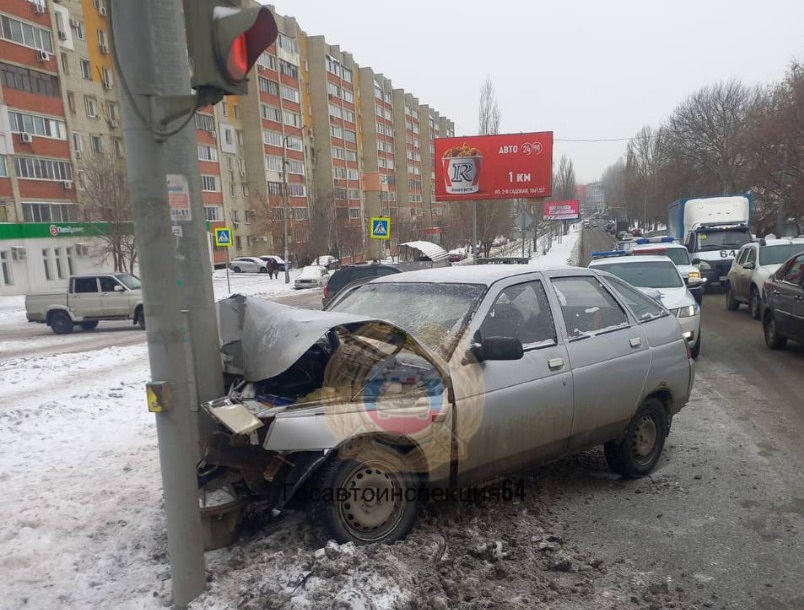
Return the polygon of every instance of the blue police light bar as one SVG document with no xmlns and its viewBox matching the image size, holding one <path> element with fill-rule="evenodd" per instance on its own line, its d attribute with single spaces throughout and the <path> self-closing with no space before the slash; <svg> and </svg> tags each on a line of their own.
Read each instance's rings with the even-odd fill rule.
<svg viewBox="0 0 804 610">
<path fill-rule="evenodd" d="M 592 259 L 599 258 L 618 257 L 625 256 L 629 253 L 624 250 L 615 250 L 613 251 L 593 251 L 590 255 Z"/>
<path fill-rule="evenodd" d="M 644 244 L 655 243 L 671 243 L 675 241 L 675 238 L 671 236 L 663 236 L 659 237 L 643 238 L 639 238 L 635 240 L 635 243 L 640 245 Z"/>
</svg>

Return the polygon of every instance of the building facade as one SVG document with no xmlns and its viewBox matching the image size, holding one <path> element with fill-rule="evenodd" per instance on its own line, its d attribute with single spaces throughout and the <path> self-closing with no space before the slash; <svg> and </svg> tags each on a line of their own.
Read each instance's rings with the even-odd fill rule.
<svg viewBox="0 0 804 610">
<path fill-rule="evenodd" d="M 353 56 L 320 36 L 307 36 L 294 18 L 275 14 L 279 30 L 278 41 L 262 54 L 249 77 L 248 95 L 227 97 L 216 106 L 199 109 L 195 117 L 197 156 L 205 215 L 209 229 L 229 225 L 234 240 L 231 249 L 215 248 L 210 234 L 212 264 L 223 267 L 227 256 L 283 255 L 286 249 L 296 264 L 304 264 L 318 255 L 336 253 L 347 263 L 386 255 L 401 240 L 436 238 L 444 212 L 434 199 L 433 138 L 453 134 L 452 123 L 371 68 L 359 66 Z M 118 78 L 115 72 L 107 0 L 0 0 L 0 295 L 63 288 L 70 273 L 113 268 L 121 255 L 109 245 L 111 232 L 125 229 L 133 253 L 129 205 L 125 185 L 125 147 L 122 135 Z M 371 217 L 391 217 L 391 240 L 380 241 L 367 238 Z"/>
</svg>

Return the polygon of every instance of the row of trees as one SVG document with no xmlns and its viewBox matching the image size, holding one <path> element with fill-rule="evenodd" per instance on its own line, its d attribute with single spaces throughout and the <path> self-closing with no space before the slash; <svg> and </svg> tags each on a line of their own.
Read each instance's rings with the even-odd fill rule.
<svg viewBox="0 0 804 610">
<path fill-rule="evenodd" d="M 780 230 L 777 220 L 804 217 L 804 64 L 793 62 L 781 82 L 753 88 L 733 80 L 705 87 L 694 93 L 675 109 L 659 128 L 643 127 L 628 144 L 625 156 L 607 169 L 601 178 L 607 202 L 625 207 L 628 216 L 649 224 L 656 218 L 665 219 L 667 203 L 679 198 L 753 192 L 755 205 L 755 230 L 761 235 Z"/>
</svg>

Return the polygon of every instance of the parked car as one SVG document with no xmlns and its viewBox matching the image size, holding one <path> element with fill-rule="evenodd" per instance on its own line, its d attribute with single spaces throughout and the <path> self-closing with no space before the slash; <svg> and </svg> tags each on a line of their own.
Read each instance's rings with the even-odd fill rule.
<svg viewBox="0 0 804 610">
<path fill-rule="evenodd" d="M 70 277 L 67 290 L 56 293 L 35 293 L 26 295 L 25 302 L 27 321 L 47 324 L 55 334 L 67 334 L 73 332 L 75 325 L 87 331 L 96 328 L 100 320 L 130 320 L 144 329 L 145 323 L 141 285 L 139 278 L 129 273 L 108 273 L 75 275 Z"/>
<path fill-rule="evenodd" d="M 763 285 L 762 302 L 763 309 L 762 320 L 766 345 L 771 349 L 783 349 L 789 339 L 804 344 L 804 253 L 800 253 L 784 262 L 775 273 L 773 273 Z"/>
<path fill-rule="evenodd" d="M 261 260 L 266 261 L 271 258 L 275 263 L 277 271 L 285 271 L 286 264 L 283 258 L 275 255 L 264 255 L 259 257 Z"/>
<path fill-rule="evenodd" d="M 590 262 L 589 267 L 606 271 L 624 280 L 637 288 L 651 291 L 658 290 L 662 304 L 678 317 L 685 338 L 690 347 L 693 358 L 697 358 L 701 348 L 700 307 L 688 289 L 673 261 L 665 256 L 643 255 L 628 255 L 630 256 L 600 258 Z M 690 278 L 690 287 L 699 286 L 703 281 L 699 278 Z"/>
<path fill-rule="evenodd" d="M 400 269 L 389 265 L 370 263 L 359 264 L 343 267 L 333 273 L 329 281 L 324 289 L 322 304 L 325 308 L 331 299 L 335 297 L 340 290 L 348 284 L 358 279 L 367 277 L 372 279 L 390 274 L 401 273 Z"/>
<path fill-rule="evenodd" d="M 332 271 L 338 269 L 340 266 L 340 262 L 338 258 L 334 256 L 330 255 L 324 255 L 317 257 L 313 264 L 319 265 L 324 267 L 328 270 Z"/>
<path fill-rule="evenodd" d="M 748 304 L 749 310 L 754 319 L 760 319 L 762 312 L 762 287 L 771 274 L 778 270 L 782 263 L 794 255 L 804 251 L 804 239 L 798 238 L 788 238 L 786 239 L 765 239 L 745 244 L 739 250 L 728 273 L 728 288 L 726 296 L 726 305 L 728 310 L 733 311 L 738 310 L 741 303 Z"/>
<path fill-rule="evenodd" d="M 702 276 L 699 268 L 692 265 L 689 253 L 686 246 L 675 242 L 671 236 L 660 236 L 648 238 L 637 238 L 629 252 L 633 255 L 664 255 L 671 259 L 678 269 L 688 289 L 699 305 L 701 304 L 706 280 Z M 691 277 L 696 285 L 689 285 Z"/>
<path fill-rule="evenodd" d="M 321 288 L 326 285 L 330 277 L 328 270 L 324 267 L 319 265 L 313 265 L 304 267 L 294 281 L 294 289 Z"/>
<path fill-rule="evenodd" d="M 230 269 L 236 273 L 247 272 L 264 273 L 268 272 L 265 261 L 260 258 L 252 257 L 236 257 L 230 261 L 229 265 Z"/>
<path fill-rule="evenodd" d="M 314 533 L 323 539 L 367 543 L 402 539 L 414 525 L 419 504 L 430 491 L 467 487 L 603 443 L 609 467 L 626 478 L 649 474 L 658 462 L 674 416 L 687 403 L 694 382 L 694 365 L 677 320 L 659 303 L 615 277 L 593 269 L 540 270 L 525 266 L 492 265 L 447 267 L 387 275 L 360 286 L 331 311 L 302 310 L 238 294 L 218 303 L 226 370 L 232 380 L 229 395 L 203 406 L 223 426 L 206 441 L 206 452 L 199 469 L 199 483 L 205 496 L 223 489 L 243 501 L 258 497 L 277 510 L 292 498 L 308 504 Z"/>
</svg>

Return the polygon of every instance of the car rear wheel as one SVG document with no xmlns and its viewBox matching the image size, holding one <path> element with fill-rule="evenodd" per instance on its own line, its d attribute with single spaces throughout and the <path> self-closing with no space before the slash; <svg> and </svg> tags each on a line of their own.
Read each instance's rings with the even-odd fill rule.
<svg viewBox="0 0 804 610">
<path fill-rule="evenodd" d="M 667 414 L 663 403 L 655 398 L 648 398 L 633 417 L 629 423 L 625 436 L 618 442 L 609 442 L 604 445 L 604 451 L 607 462 L 612 471 L 623 476 L 634 478 L 647 475 L 653 470 L 661 455 L 669 427 Z"/>
<path fill-rule="evenodd" d="M 779 335 L 777 331 L 776 323 L 774 314 L 772 312 L 768 312 L 763 321 L 764 336 L 767 347 L 773 350 L 783 349 L 786 346 L 787 338 Z"/>
<path fill-rule="evenodd" d="M 263 267 L 262 266 L 259 270 L 259 273 L 263 273 L 263 274 L 268 272 L 267 268 Z"/>
<path fill-rule="evenodd" d="M 91 330 L 97 327 L 99 322 L 96 320 L 92 320 L 94 321 L 84 321 L 80 323 L 80 327 L 85 330 Z"/>
<path fill-rule="evenodd" d="M 239 266 L 235 266 L 232 270 L 236 273 L 240 273 L 242 271 L 240 267 Z"/>
<path fill-rule="evenodd" d="M 738 311 L 740 303 L 736 299 L 732 289 L 731 284 L 726 293 L 726 306 L 729 311 Z"/>
<path fill-rule="evenodd" d="M 749 310 L 751 315 L 753 319 L 758 320 L 761 318 L 761 301 L 759 293 L 756 287 L 752 286 L 749 299 Z"/>
<path fill-rule="evenodd" d="M 68 334 L 72 332 L 74 327 L 73 321 L 67 313 L 58 311 L 51 314 L 49 323 L 52 329 L 55 334 Z"/>
<path fill-rule="evenodd" d="M 359 544 L 381 542 L 391 542 L 404 538 L 416 522 L 418 508 L 415 478 L 408 470 L 404 456 L 393 448 L 375 441 L 371 441 L 357 446 L 347 445 L 340 449 L 336 457 L 323 466 L 315 481 L 311 494 L 316 501 L 311 505 L 310 516 L 315 535 L 323 542 L 333 538 L 339 543 L 352 542 Z"/>
</svg>

